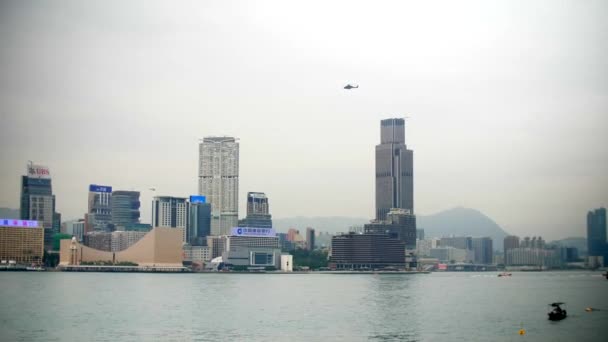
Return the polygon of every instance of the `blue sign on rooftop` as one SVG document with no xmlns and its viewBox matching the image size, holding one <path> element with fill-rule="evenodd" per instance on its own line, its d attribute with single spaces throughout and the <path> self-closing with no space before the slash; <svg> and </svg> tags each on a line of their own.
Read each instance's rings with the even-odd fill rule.
<svg viewBox="0 0 608 342">
<path fill-rule="evenodd" d="M 110 193 L 112 192 L 112 188 L 111 186 L 107 186 L 91 184 L 89 187 L 89 191 L 92 192 Z"/>
<path fill-rule="evenodd" d="M 206 203 L 206 196 L 198 195 L 191 195 L 190 198 L 190 203 Z"/>
</svg>

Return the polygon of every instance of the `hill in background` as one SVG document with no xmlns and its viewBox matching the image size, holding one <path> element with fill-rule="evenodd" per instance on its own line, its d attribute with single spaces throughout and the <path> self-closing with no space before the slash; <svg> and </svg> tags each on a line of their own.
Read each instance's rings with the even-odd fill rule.
<svg viewBox="0 0 608 342">
<path fill-rule="evenodd" d="M 503 250 L 503 238 L 508 235 L 499 225 L 490 218 L 477 210 L 468 208 L 454 208 L 430 215 L 424 216 L 421 215 L 417 216 L 417 227 L 424 229 L 426 238 L 447 236 L 454 235 L 458 236 L 489 237 L 493 238 L 493 246 L 495 250 Z M 313 227 L 318 231 L 329 232 L 333 234 L 341 232 L 347 232 L 351 226 L 360 226 L 369 222 L 369 218 L 345 217 L 294 217 L 290 218 L 273 219 L 273 225 L 278 232 L 285 232 L 290 228 L 296 228 L 303 234 L 307 227 Z"/>
</svg>

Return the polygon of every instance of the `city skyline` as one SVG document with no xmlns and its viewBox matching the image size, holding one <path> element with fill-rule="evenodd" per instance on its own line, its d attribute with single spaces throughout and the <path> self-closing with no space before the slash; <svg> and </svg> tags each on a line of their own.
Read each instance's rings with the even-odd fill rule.
<svg viewBox="0 0 608 342">
<path fill-rule="evenodd" d="M 66 220 L 77 218 L 86 210 L 87 184 L 110 184 L 116 189 L 141 191 L 142 218 L 148 219 L 153 195 L 186 196 L 197 193 L 196 140 L 213 133 L 241 138 L 239 199 L 251 190 L 261 189 L 273 200 L 273 217 L 312 216 L 343 216 L 374 217 L 374 146 L 378 142 L 377 123 L 381 119 L 408 115 L 408 146 L 417 152 L 414 161 L 416 214 L 424 215 L 459 206 L 474 208 L 490 216 L 509 233 L 522 236 L 531 231 L 548 239 L 586 235 L 585 214 L 590 208 L 607 207 L 608 172 L 606 118 L 606 41 L 600 33 L 608 29 L 600 14 L 606 12 L 606 4 L 569 4 L 563 7 L 509 3 L 479 5 L 474 12 L 464 4 L 448 4 L 445 13 L 438 13 L 428 4 L 398 4 L 390 11 L 352 4 L 353 19 L 341 18 L 341 4 L 328 4 L 314 29 L 303 29 L 319 7 L 274 8 L 263 6 L 234 9 L 227 4 L 199 4 L 188 10 L 150 3 L 143 18 L 139 7 L 121 7 L 121 17 L 111 3 L 93 12 L 72 4 L 35 7 L 25 3 L 9 3 L 0 10 L 0 35 L 9 47 L 0 51 L 1 125 L 12 128 L 0 138 L 5 159 L 0 168 L 0 207 L 19 208 L 19 180 L 27 158 L 51 167 L 58 210 Z M 541 22 L 527 6 L 548 8 Z M 342 87 L 353 81 L 361 87 L 346 92 Z M 234 13 L 218 23 L 214 15 Z M 24 132 L 36 132 L 36 139 L 23 138 Z M 373 24 L 359 27 L 351 25 L 354 20 Z M 82 20 L 64 20 L 65 13 Z M 498 13 L 521 13 L 513 17 Z M 238 211 L 245 213 L 243 200 Z"/>
</svg>

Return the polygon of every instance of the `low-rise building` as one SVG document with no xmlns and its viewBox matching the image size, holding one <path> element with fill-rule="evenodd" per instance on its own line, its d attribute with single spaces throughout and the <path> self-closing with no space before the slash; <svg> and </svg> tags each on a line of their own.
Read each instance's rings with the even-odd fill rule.
<svg viewBox="0 0 608 342">
<path fill-rule="evenodd" d="M 44 227 L 40 221 L 5 219 L 0 219 L 0 259 L 4 262 L 12 261 L 21 264 L 41 263 L 44 251 Z"/>
<path fill-rule="evenodd" d="M 447 263 L 459 263 L 466 262 L 471 263 L 474 258 L 474 254 L 472 250 L 469 250 L 451 247 L 439 247 L 430 249 L 430 257 L 438 259 L 442 262 Z"/>
<path fill-rule="evenodd" d="M 207 246 L 193 246 L 187 245 L 183 247 L 184 253 L 184 261 L 189 262 L 202 264 L 208 262 L 212 259 L 211 247 Z"/>
<path fill-rule="evenodd" d="M 362 234 L 350 233 L 332 237 L 332 254 L 330 260 L 330 267 L 334 269 L 379 269 L 389 267 L 401 268 L 405 267 L 405 246 L 404 242 L 397 238 L 384 234 Z"/>
</svg>

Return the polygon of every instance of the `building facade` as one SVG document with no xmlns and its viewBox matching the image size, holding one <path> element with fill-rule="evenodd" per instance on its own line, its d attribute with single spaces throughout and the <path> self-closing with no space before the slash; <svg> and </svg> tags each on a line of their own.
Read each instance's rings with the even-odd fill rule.
<svg viewBox="0 0 608 342">
<path fill-rule="evenodd" d="M 330 267 L 336 269 L 380 269 L 388 267 L 400 268 L 405 267 L 405 245 L 401 240 L 391 237 L 386 234 L 364 234 L 348 233 L 350 234 L 337 235 L 332 238 L 332 252 L 330 260 Z"/>
<path fill-rule="evenodd" d="M 44 236 L 45 246 L 49 249 L 52 245 L 52 238 L 54 234 L 59 232 L 61 223 L 57 220 L 61 218 L 55 210 L 55 197 L 52 191 L 52 186 L 50 173 L 48 167 L 30 162 L 27 165 L 27 171 L 25 176 L 22 176 L 21 186 L 20 207 L 20 216 L 22 220 L 31 220 L 40 221 L 44 231 Z"/>
<path fill-rule="evenodd" d="M 608 244 L 607 239 L 606 208 L 600 208 L 588 212 L 587 217 L 587 235 L 588 255 L 594 257 L 603 257 L 604 266 L 608 266 Z"/>
<path fill-rule="evenodd" d="M 478 238 L 472 238 L 472 245 L 474 253 L 474 262 L 478 264 L 493 264 L 493 243 L 492 238 L 488 237 L 482 237 Z"/>
<path fill-rule="evenodd" d="M 0 259 L 4 263 L 11 261 L 21 264 L 41 263 L 43 258 L 44 248 L 44 228 L 41 222 L 30 220 L 0 219 Z"/>
<path fill-rule="evenodd" d="M 111 226 L 112 220 L 112 209 L 111 205 L 112 197 L 112 187 L 110 186 L 91 184 L 89 187 L 87 217 L 89 221 L 88 223 L 90 228 L 89 231 L 112 231 L 113 227 Z"/>
<path fill-rule="evenodd" d="M 124 230 L 117 227 L 125 227 L 140 223 L 140 192 L 136 191 L 124 191 L 121 190 L 117 191 L 113 191 L 111 195 L 111 220 L 116 230 Z"/>
<path fill-rule="evenodd" d="M 212 207 L 212 212 L 211 231 L 212 235 L 228 235 L 231 228 L 236 227 L 238 223 L 239 157 L 239 144 L 234 137 L 205 137 L 199 145 L 199 168 L 198 172 L 199 180 L 199 195 L 205 196 Z"/>
<path fill-rule="evenodd" d="M 186 232 L 188 217 L 187 215 L 188 211 L 188 203 L 186 198 L 163 196 L 157 196 L 153 198 L 152 219 L 152 228 L 160 227 L 181 228 L 183 233 L 183 241 L 187 242 Z"/>
<path fill-rule="evenodd" d="M 413 186 L 413 151 L 408 149 L 405 143 L 405 123 L 404 119 L 396 118 L 381 120 L 381 143 L 376 146 L 375 158 L 376 168 L 376 220 L 385 220 L 387 215 L 391 208 L 397 208 L 406 209 L 414 214 Z"/>
<path fill-rule="evenodd" d="M 272 220 L 269 211 L 269 205 L 267 196 L 261 192 L 248 192 L 247 197 L 247 215 L 245 219 L 239 221 L 238 227 L 241 227 L 272 228 Z"/>
<path fill-rule="evenodd" d="M 187 242 L 193 246 L 205 246 L 207 242 L 207 236 L 211 235 L 211 204 L 207 203 L 204 196 L 190 196 L 189 209 L 188 217 Z"/>
<path fill-rule="evenodd" d="M 510 236 L 506 236 L 503 241 L 503 253 L 504 253 L 503 257 L 503 261 L 506 265 L 507 255 L 507 251 L 514 248 L 519 248 L 520 240 L 521 239 L 517 236 L 512 235 Z"/>
<path fill-rule="evenodd" d="M 397 238 L 402 241 L 407 249 L 416 249 L 416 236 L 417 232 L 416 227 L 416 218 L 409 210 L 403 209 L 393 208 L 385 215 L 387 219 L 380 221 L 375 221 L 364 225 L 364 232 L 367 234 L 388 234 L 392 237 Z"/>
<path fill-rule="evenodd" d="M 315 229 L 308 227 L 306 230 L 306 246 L 307 250 L 311 251 L 314 250 L 315 246 Z"/>
<path fill-rule="evenodd" d="M 66 222 L 65 225 L 65 233 L 74 236 L 80 242 L 82 242 L 84 238 L 85 223 L 84 220 L 77 220 L 79 221 Z"/>
<path fill-rule="evenodd" d="M 137 231 L 115 231 L 111 233 L 111 251 L 116 252 L 125 250 L 133 245 L 145 236 L 149 232 Z"/>
</svg>

